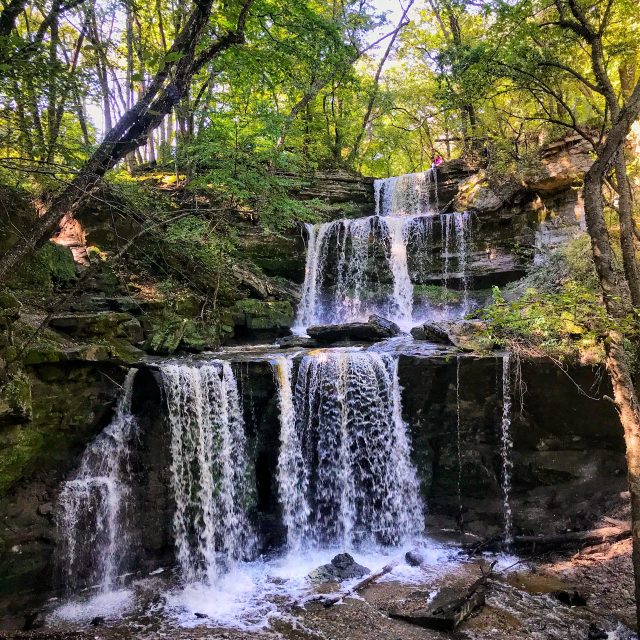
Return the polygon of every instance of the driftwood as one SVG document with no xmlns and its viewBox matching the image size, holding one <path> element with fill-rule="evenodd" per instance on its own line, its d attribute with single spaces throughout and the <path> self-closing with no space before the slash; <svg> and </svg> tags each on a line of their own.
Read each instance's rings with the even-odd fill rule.
<svg viewBox="0 0 640 640">
<path fill-rule="evenodd" d="M 452 631 L 474 611 L 485 604 L 488 574 L 483 576 L 460 594 L 460 589 L 446 587 L 440 590 L 432 602 L 423 608 L 409 611 L 398 608 L 391 609 L 388 614 L 392 618 L 397 619 L 426 628 L 443 631 Z"/>
<path fill-rule="evenodd" d="M 357 592 L 390 572 L 400 563 L 400 559 L 396 559 L 375 572 L 371 573 L 358 582 L 349 589 L 332 594 L 320 595 L 309 598 L 300 603 L 302 605 L 312 602 L 319 602 L 328 608 L 340 602 L 345 598 Z"/>
<path fill-rule="evenodd" d="M 615 525 L 582 531 L 573 531 L 555 534 L 537 536 L 533 535 L 525 535 L 515 536 L 511 544 L 515 548 L 522 548 L 529 547 L 533 551 L 545 550 L 549 548 L 554 548 L 597 545 L 607 542 L 615 542 L 631 536 L 631 527 L 626 523 L 614 519 L 604 518 L 609 522 Z M 482 550 L 499 550 L 504 546 L 501 538 L 491 538 L 473 546 L 469 549 L 471 553 L 476 553 Z"/>
</svg>

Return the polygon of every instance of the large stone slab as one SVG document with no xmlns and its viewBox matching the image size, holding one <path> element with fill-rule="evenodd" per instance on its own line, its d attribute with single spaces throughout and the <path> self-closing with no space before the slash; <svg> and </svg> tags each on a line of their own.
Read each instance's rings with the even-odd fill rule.
<svg viewBox="0 0 640 640">
<path fill-rule="evenodd" d="M 401 333 L 400 328 L 394 323 L 380 316 L 372 315 L 367 322 L 359 322 L 329 325 L 320 325 L 309 327 L 307 330 L 308 335 L 317 342 L 321 344 L 333 344 L 344 341 L 363 342 L 376 342 L 397 336 Z"/>
</svg>

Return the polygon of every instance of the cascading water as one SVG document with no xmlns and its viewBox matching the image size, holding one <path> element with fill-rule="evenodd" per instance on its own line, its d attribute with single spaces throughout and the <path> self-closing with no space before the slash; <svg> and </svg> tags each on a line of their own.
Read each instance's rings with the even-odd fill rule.
<svg viewBox="0 0 640 640">
<path fill-rule="evenodd" d="M 293 362 L 291 358 L 279 357 L 274 361 L 280 414 L 280 444 L 277 474 L 279 496 L 283 512 L 283 523 L 287 531 L 287 547 L 292 550 L 299 550 L 302 546 L 306 525 L 310 515 L 310 510 L 307 498 L 308 484 L 301 434 L 297 428 L 296 409 L 292 385 L 292 368 Z"/>
<path fill-rule="evenodd" d="M 127 481 L 129 474 L 130 444 L 136 433 L 136 422 L 131 413 L 132 390 L 136 369 L 131 369 L 126 376 L 122 392 L 112 421 L 85 451 L 76 477 L 64 483 L 59 497 L 56 519 L 60 540 L 58 563 L 62 571 L 65 589 L 70 593 L 86 586 L 98 586 L 100 591 L 106 593 L 112 591 L 117 585 L 118 576 L 122 573 L 129 551 L 128 529 L 125 523 L 129 490 Z"/>
<path fill-rule="evenodd" d="M 471 218 L 469 213 L 438 214 L 432 210 L 430 193 L 434 190 L 435 170 L 374 181 L 376 215 L 362 218 L 338 220 L 308 227 L 308 246 L 303 289 L 293 332 L 302 334 L 311 325 L 366 321 L 372 313 L 394 320 L 403 330 L 409 330 L 416 322 L 434 318 L 434 310 L 422 304 L 415 308 L 413 278 L 420 282 L 432 282 L 436 246 L 442 258 L 442 270 L 439 274 L 443 289 L 444 317 L 452 316 L 447 292 L 452 276 L 462 283 L 462 302 L 455 307 L 456 315 L 465 315 L 469 311 L 467 267 L 471 234 Z M 433 219 L 440 223 L 441 235 L 439 246 L 433 241 Z M 450 273 L 451 260 L 456 260 L 456 273 Z"/>
<path fill-rule="evenodd" d="M 449 306 L 447 301 L 448 297 L 449 280 L 451 276 L 450 269 L 450 261 L 452 257 L 456 258 L 458 271 L 456 275 L 462 282 L 462 303 L 460 312 L 463 317 L 469 310 L 467 270 L 468 256 L 468 245 L 471 235 L 471 215 L 467 212 L 457 212 L 440 215 L 443 262 L 443 270 L 442 279 L 444 287 L 445 309 Z"/>
<path fill-rule="evenodd" d="M 512 407 L 511 388 L 511 355 L 508 351 L 502 358 L 502 398 L 501 439 L 502 481 L 504 523 L 504 541 L 507 548 L 513 541 L 512 518 L 512 512 L 510 503 L 511 481 L 513 466 L 512 454 L 513 444 L 511 433 L 511 411 Z"/>
<path fill-rule="evenodd" d="M 330 350 L 304 356 L 300 362 L 293 392 L 289 391 L 291 383 L 291 363 L 276 362 L 281 407 L 287 410 L 282 418 L 281 448 L 278 473 L 281 499 L 290 547 L 334 545 L 350 546 L 368 542 L 397 544 L 407 537 L 423 531 L 423 515 L 416 474 L 410 458 L 410 445 L 406 426 L 401 417 L 400 392 L 397 376 L 397 359 L 380 353 L 346 350 Z"/>
<path fill-rule="evenodd" d="M 460 369 L 461 359 L 459 355 L 456 358 L 456 438 L 457 460 L 458 465 L 457 472 L 457 488 L 458 510 L 458 525 L 461 530 L 463 529 L 463 517 L 462 494 L 462 454 L 461 431 L 461 418 L 460 385 Z"/>
<path fill-rule="evenodd" d="M 173 522 L 177 557 L 185 583 L 199 582 L 210 584 L 234 561 L 251 555 L 255 542 L 247 511 L 252 486 L 247 457 L 243 418 L 236 380 L 230 365 L 221 361 L 208 361 L 200 365 L 168 363 L 160 367 L 166 394 L 171 443 L 171 480 L 176 509 Z"/>
<path fill-rule="evenodd" d="M 436 169 L 430 169 L 424 172 L 407 174 L 374 181 L 375 213 L 382 216 L 430 215 L 434 213 L 431 201 L 431 192 L 435 192 L 437 198 Z"/>
</svg>

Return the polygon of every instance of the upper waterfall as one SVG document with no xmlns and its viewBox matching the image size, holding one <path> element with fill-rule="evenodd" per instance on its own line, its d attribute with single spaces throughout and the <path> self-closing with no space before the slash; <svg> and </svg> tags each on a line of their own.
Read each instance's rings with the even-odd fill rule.
<svg viewBox="0 0 640 640">
<path fill-rule="evenodd" d="M 431 170 L 374 181 L 375 215 L 352 219 L 343 219 L 307 226 L 308 244 L 303 289 L 294 327 L 295 333 L 304 333 L 307 327 L 319 324 L 335 324 L 364 321 L 373 313 L 394 320 L 405 332 L 420 321 L 461 316 L 469 312 L 468 279 L 467 274 L 472 243 L 472 221 L 469 213 L 463 212 L 440 214 L 437 207 L 437 170 Z M 442 288 L 431 300 L 416 300 L 415 284 L 425 284 Z M 450 303 L 449 288 L 462 288 L 461 301 L 455 304 Z"/>
<path fill-rule="evenodd" d="M 438 209 L 437 196 L 437 170 L 433 168 L 423 172 L 406 174 L 383 179 L 374 180 L 375 214 L 384 216 L 427 215 L 437 213 Z"/>
</svg>

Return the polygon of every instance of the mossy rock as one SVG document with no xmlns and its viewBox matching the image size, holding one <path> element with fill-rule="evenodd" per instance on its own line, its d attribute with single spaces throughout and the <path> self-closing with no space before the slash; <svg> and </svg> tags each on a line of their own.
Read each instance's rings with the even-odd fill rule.
<svg viewBox="0 0 640 640">
<path fill-rule="evenodd" d="M 153 324 L 150 334 L 144 344 L 143 349 L 150 353 L 161 355 L 172 355 L 179 347 L 190 319 L 174 316 L 163 318 Z"/>
<path fill-rule="evenodd" d="M 54 283 L 65 283 L 74 279 L 76 275 L 75 265 L 72 252 L 69 248 L 49 241 L 31 257 L 20 266 L 11 283 L 15 287 L 21 289 L 29 289 L 50 291 Z"/>
<path fill-rule="evenodd" d="M 236 302 L 232 309 L 234 324 L 252 330 L 266 330 L 291 327 L 294 317 L 294 311 L 290 302 L 286 301 L 266 301 L 254 299 L 247 299 Z"/>
<path fill-rule="evenodd" d="M 32 408 L 31 385 L 28 377 L 23 371 L 17 371 L 10 377 L 0 392 L 0 420 L 9 420 L 20 423 L 27 422 L 32 419 Z"/>
<path fill-rule="evenodd" d="M 49 324 L 53 328 L 66 334 L 78 337 L 111 337 L 124 338 L 135 343 L 142 341 L 143 337 L 141 325 L 137 319 L 127 313 L 106 311 L 102 312 L 67 314 L 61 314 L 51 318 Z"/>
<path fill-rule="evenodd" d="M 196 322 L 189 320 L 186 325 L 180 345 L 180 347 L 188 351 L 197 352 L 218 348 L 220 344 L 218 329 L 217 325 L 208 325 L 202 322 Z"/>
<path fill-rule="evenodd" d="M 0 329 L 5 330 L 20 317 L 21 304 L 17 298 L 10 292 L 6 290 L 0 290 Z"/>
<path fill-rule="evenodd" d="M 26 379 L 30 384 L 31 396 L 31 420 L 26 423 L 13 420 L 0 431 L 0 497 L 21 478 L 29 477 L 43 468 L 54 469 L 66 469 L 70 461 L 94 434 L 109 410 L 109 403 L 117 397 L 117 385 L 110 381 L 121 379 L 120 369 L 109 365 L 107 378 L 102 373 L 103 365 L 81 363 L 77 364 L 64 363 L 59 365 L 51 365 L 45 380 L 32 372 Z M 21 381 L 23 400 L 26 399 L 26 381 Z M 59 369 L 59 376 L 53 375 L 55 367 Z"/>
</svg>

